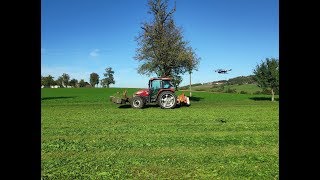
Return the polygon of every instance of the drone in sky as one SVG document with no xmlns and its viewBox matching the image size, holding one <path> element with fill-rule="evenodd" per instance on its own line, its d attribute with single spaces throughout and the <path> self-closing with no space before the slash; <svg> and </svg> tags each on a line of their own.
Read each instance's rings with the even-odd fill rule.
<svg viewBox="0 0 320 180">
<path fill-rule="evenodd" d="M 227 72 L 232 70 L 233 69 L 226 70 L 228 69 L 218 69 L 214 71 L 217 72 L 220 74 L 227 74 Z"/>
</svg>

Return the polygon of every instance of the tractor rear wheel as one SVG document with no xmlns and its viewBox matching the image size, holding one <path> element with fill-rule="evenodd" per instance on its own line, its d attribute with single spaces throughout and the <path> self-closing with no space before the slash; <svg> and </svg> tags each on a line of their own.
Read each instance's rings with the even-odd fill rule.
<svg viewBox="0 0 320 180">
<path fill-rule="evenodd" d="M 158 103 L 160 107 L 166 109 L 175 108 L 175 107 L 177 103 L 177 98 L 175 94 L 173 92 L 169 91 L 165 91 L 161 93 L 160 94 L 158 97 Z"/>
<path fill-rule="evenodd" d="M 138 96 L 136 96 L 132 98 L 131 105 L 133 108 L 137 108 L 140 109 L 144 107 L 145 103 L 142 97 Z"/>
</svg>

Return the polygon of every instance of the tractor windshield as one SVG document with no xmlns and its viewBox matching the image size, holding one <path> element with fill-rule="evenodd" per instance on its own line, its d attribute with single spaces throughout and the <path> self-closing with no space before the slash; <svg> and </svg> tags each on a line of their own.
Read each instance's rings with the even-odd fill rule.
<svg viewBox="0 0 320 180">
<path fill-rule="evenodd" d="M 158 80 L 153 80 L 151 84 L 151 88 L 154 90 L 159 89 L 161 88 L 161 84 L 159 83 L 162 81 Z"/>
<path fill-rule="evenodd" d="M 169 88 L 173 87 L 172 83 L 168 80 L 164 80 L 163 83 L 163 88 Z"/>
</svg>

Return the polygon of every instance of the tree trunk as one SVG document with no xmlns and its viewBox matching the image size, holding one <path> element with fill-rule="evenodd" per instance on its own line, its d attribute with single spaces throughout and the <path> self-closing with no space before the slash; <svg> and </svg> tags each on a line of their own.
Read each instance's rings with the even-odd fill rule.
<svg viewBox="0 0 320 180">
<path fill-rule="evenodd" d="M 274 101 L 274 91 L 272 87 L 271 91 L 272 95 L 272 101 Z"/>
<path fill-rule="evenodd" d="M 107 84 L 107 88 L 109 88 L 109 84 Z"/>
<path fill-rule="evenodd" d="M 190 97 L 192 97 L 191 86 L 191 73 L 189 73 L 190 77 Z"/>
</svg>

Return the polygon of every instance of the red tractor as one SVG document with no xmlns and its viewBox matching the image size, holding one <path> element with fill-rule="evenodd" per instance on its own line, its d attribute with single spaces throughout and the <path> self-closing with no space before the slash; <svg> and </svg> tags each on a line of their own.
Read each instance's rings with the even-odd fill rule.
<svg viewBox="0 0 320 180">
<path fill-rule="evenodd" d="M 132 98 L 127 97 L 127 91 L 124 92 L 120 98 L 119 97 L 111 96 L 111 101 L 118 104 L 122 104 L 127 102 L 131 102 L 130 103 L 133 108 L 143 108 L 148 103 L 156 103 L 162 108 L 166 109 L 175 108 L 177 104 L 179 105 L 183 104 L 190 105 L 189 97 L 187 97 L 183 94 L 182 94 L 177 97 L 175 94 L 175 90 L 170 78 L 151 78 L 149 81 L 148 85 L 148 89 L 143 89 L 136 92 L 134 94 Z"/>
</svg>

